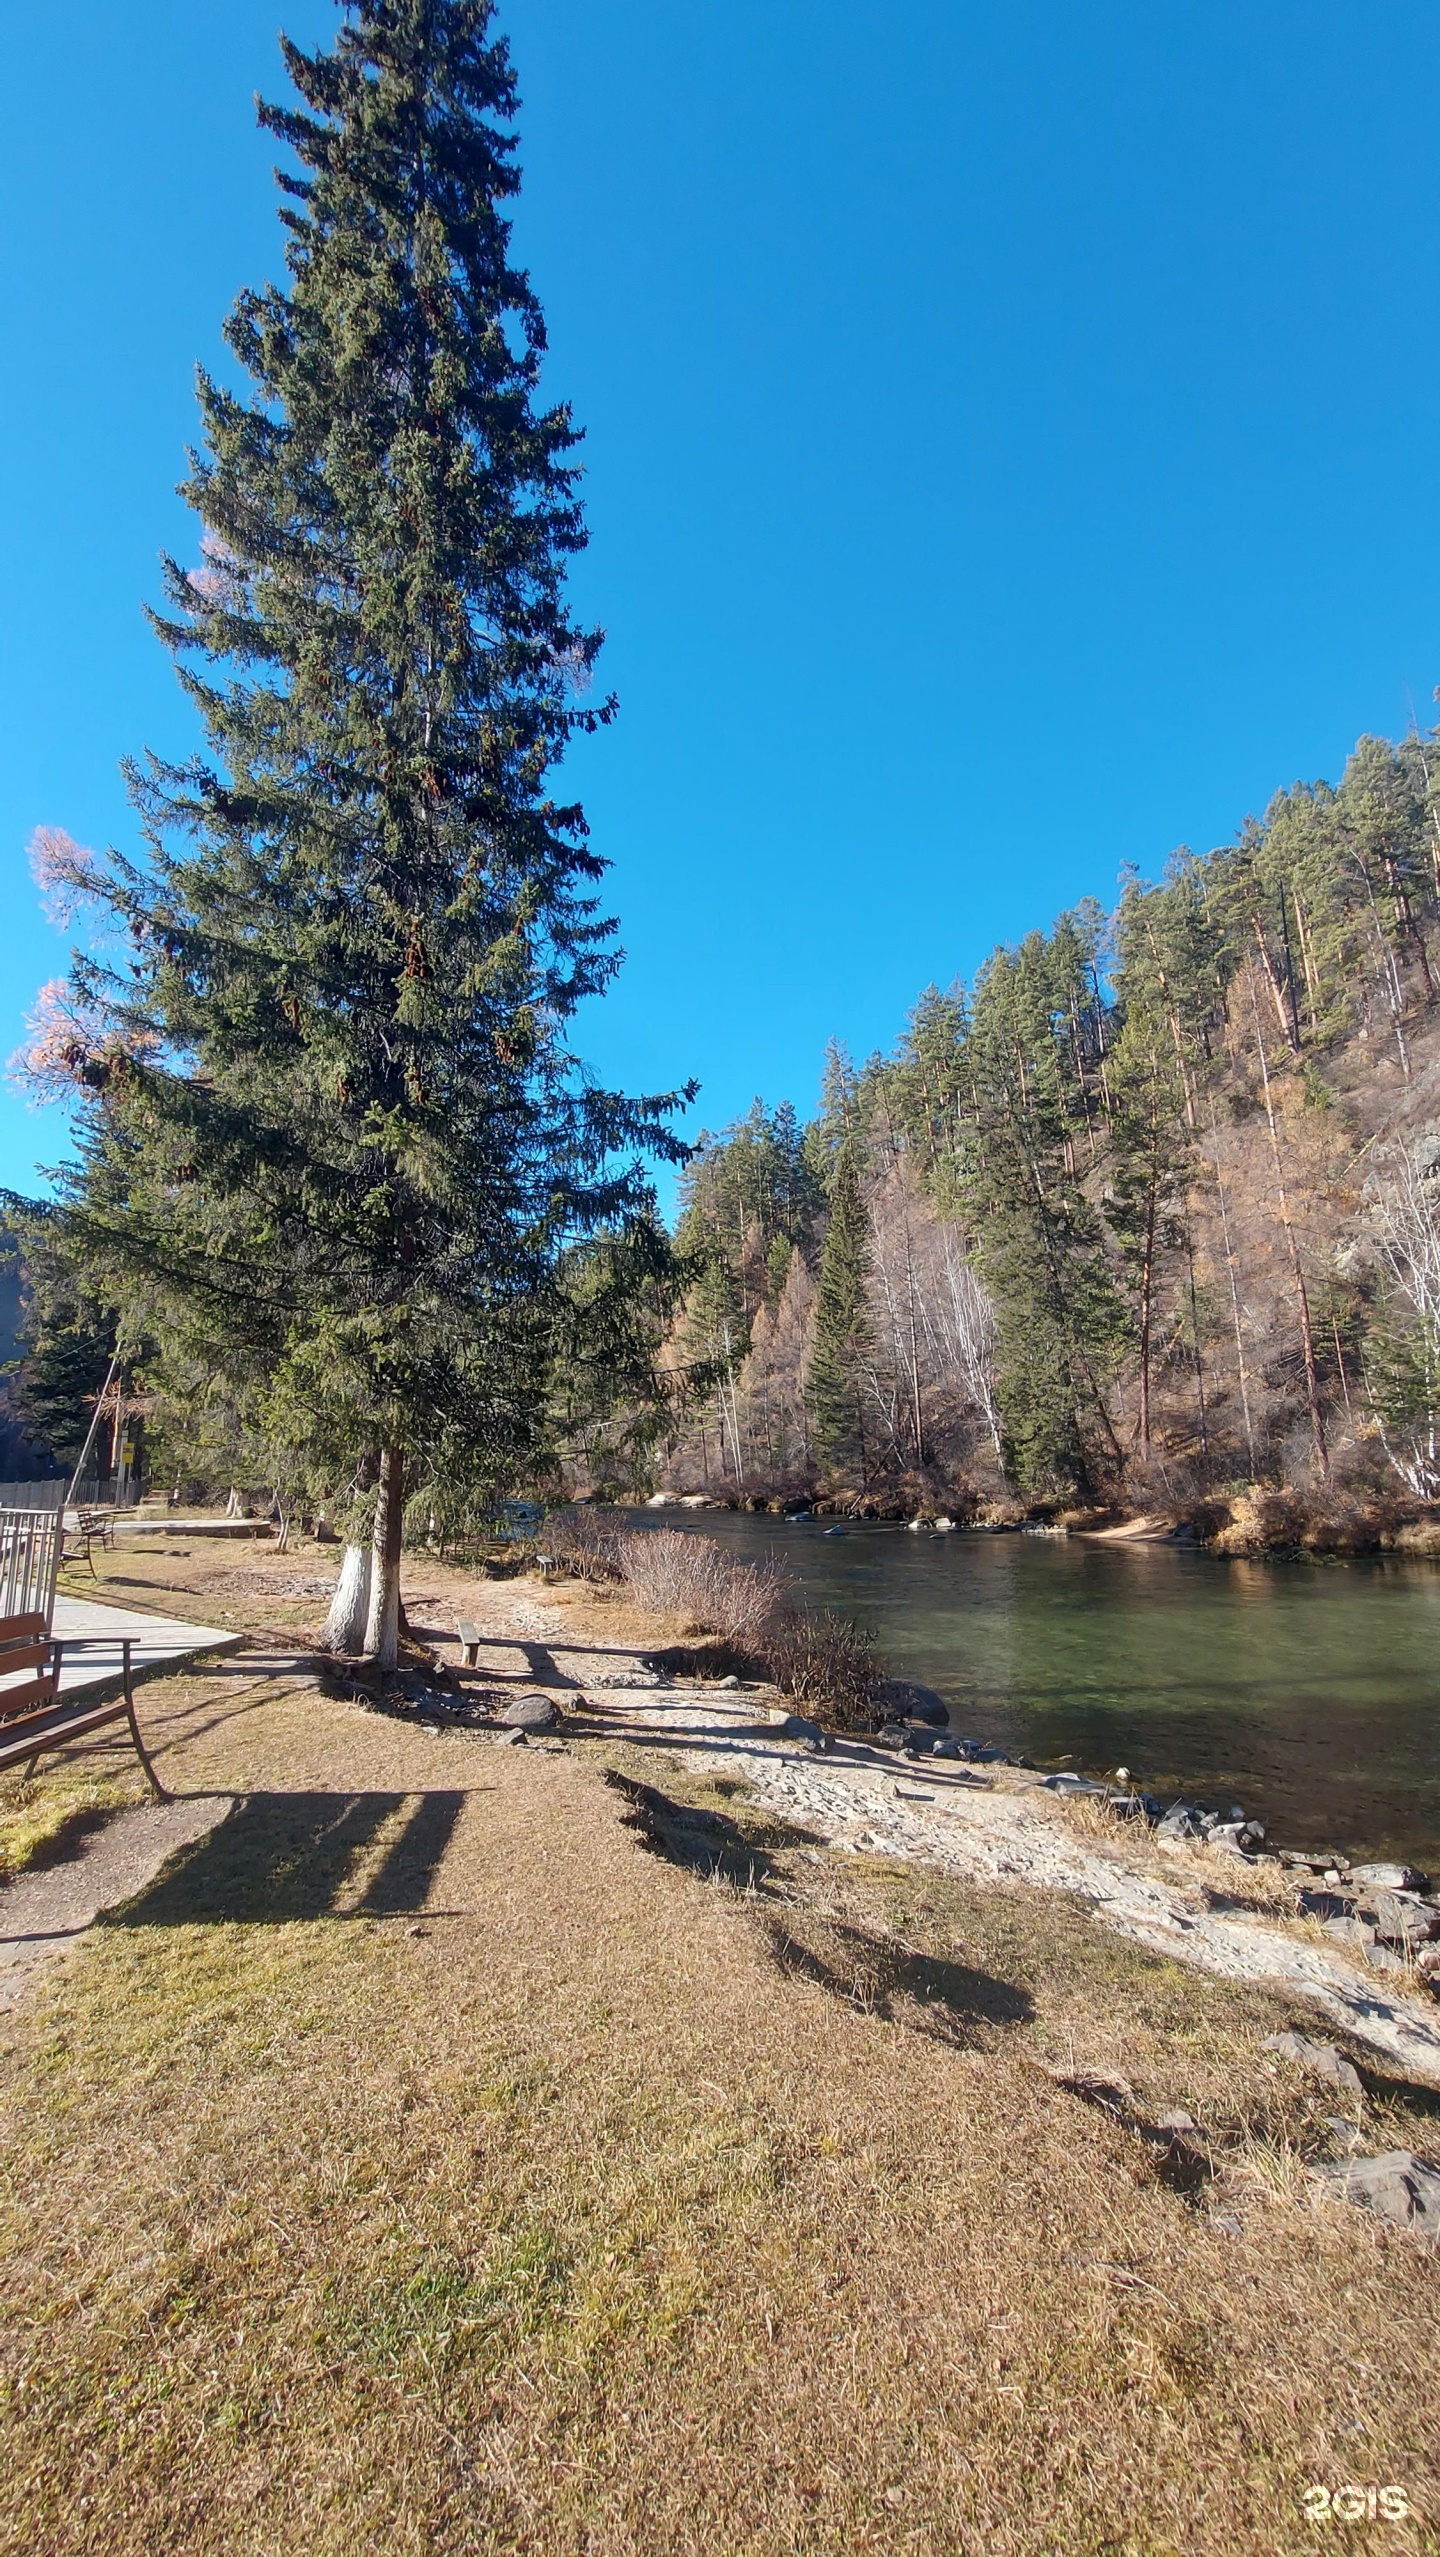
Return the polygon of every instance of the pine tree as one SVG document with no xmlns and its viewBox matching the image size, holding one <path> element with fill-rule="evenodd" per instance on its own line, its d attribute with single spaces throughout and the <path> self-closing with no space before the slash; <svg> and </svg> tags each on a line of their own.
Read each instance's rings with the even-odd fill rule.
<svg viewBox="0 0 1440 2557">
<path fill-rule="evenodd" d="M 861 1192 L 855 1144 L 846 1138 L 835 1155 L 827 1226 L 821 1263 L 807 1381 L 815 1448 L 822 1461 L 837 1469 L 857 1465 L 863 1482 L 866 1476 L 864 1366 L 871 1347 L 867 1303 L 870 1257 L 869 1222 Z"/>
<path fill-rule="evenodd" d="M 1148 1465 L 1152 1454 L 1152 1387 L 1161 1285 L 1167 1260 L 1186 1243 L 1186 1183 L 1191 1161 L 1184 1120 L 1188 1089 L 1181 1061 L 1172 1047 L 1168 1021 L 1140 1001 L 1131 1005 L 1111 1057 L 1111 1179 L 1105 1203 L 1108 1224 L 1116 1237 L 1133 1292 L 1139 1395 L 1136 1437 L 1142 1464 Z"/>
<path fill-rule="evenodd" d="M 1098 1217 L 1081 1179 L 1088 1151 L 1085 1044 L 1070 1011 L 1076 953 L 1067 936 L 1057 959 L 1043 935 L 1033 934 L 1014 952 L 997 951 L 976 979 L 969 1044 L 974 1116 L 965 1124 L 958 1195 L 976 1265 L 996 1308 L 997 1383 L 1007 1467 L 1027 1493 L 1089 1492 L 1099 1474 L 1123 1470 L 1105 1395 L 1123 1354 L 1124 1316 Z"/>
<path fill-rule="evenodd" d="M 104 1024 L 74 1061 L 94 1108 L 71 1200 L 70 1235 L 119 1302 L 142 1298 L 189 1358 L 210 1359 L 289 1443 L 302 1443 L 341 1481 L 380 1454 L 369 1649 L 393 1660 L 406 1482 L 501 1486 L 536 1454 L 566 1270 L 577 1252 L 653 1246 L 643 1152 L 679 1157 L 662 1100 L 635 1102 L 587 1086 L 564 1046 L 564 1023 L 617 965 L 581 810 L 552 799 L 547 779 L 573 735 L 610 717 L 584 700 L 600 639 L 567 612 L 564 567 L 584 543 L 571 415 L 538 399 L 545 326 L 527 277 L 510 260 L 506 206 L 516 191 L 513 74 L 487 0 L 351 0 L 333 52 L 283 51 L 300 103 L 260 111 L 286 149 L 287 282 L 241 296 L 226 332 L 252 395 L 200 378 L 205 445 L 185 490 L 204 527 L 198 568 L 167 562 L 168 611 L 157 622 L 206 729 L 207 754 L 180 768 L 150 759 L 131 776 L 149 857 L 85 871 L 130 940 L 129 972 L 77 968 L 77 1011 Z"/>
</svg>

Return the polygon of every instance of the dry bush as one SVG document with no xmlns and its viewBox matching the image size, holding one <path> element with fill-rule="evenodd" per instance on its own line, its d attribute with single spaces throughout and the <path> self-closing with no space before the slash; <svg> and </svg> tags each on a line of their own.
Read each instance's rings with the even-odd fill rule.
<svg viewBox="0 0 1440 2557">
<path fill-rule="evenodd" d="M 550 1564 L 562 1566 L 577 1578 L 598 1585 L 614 1584 L 625 1577 L 621 1561 L 622 1533 L 613 1519 L 598 1511 L 583 1506 L 559 1510 L 547 1519 L 543 1533 L 545 1555 Z"/>
<path fill-rule="evenodd" d="M 873 1721 L 877 1692 L 885 1673 L 869 1634 L 833 1613 L 811 1616 L 796 1601 L 783 1562 L 742 1562 L 708 1537 L 671 1530 L 642 1530 L 620 1540 L 619 1567 L 639 1604 L 711 1632 L 767 1670 L 782 1692 L 843 1728 L 864 1727 Z"/>
<path fill-rule="evenodd" d="M 841 1729 L 862 1729 L 873 1725 L 878 1692 L 886 1673 L 869 1632 L 830 1612 L 814 1617 L 791 1607 L 779 1612 L 765 1632 L 764 1653 L 778 1687 L 798 1703 L 811 1705 Z"/>
<path fill-rule="evenodd" d="M 639 1604 L 660 1613 L 679 1616 L 745 1650 L 767 1651 L 766 1631 L 786 1600 L 787 1578 L 781 1563 L 745 1563 L 733 1557 L 711 1539 L 674 1530 L 642 1530 L 619 1540 L 619 1565 Z"/>
</svg>

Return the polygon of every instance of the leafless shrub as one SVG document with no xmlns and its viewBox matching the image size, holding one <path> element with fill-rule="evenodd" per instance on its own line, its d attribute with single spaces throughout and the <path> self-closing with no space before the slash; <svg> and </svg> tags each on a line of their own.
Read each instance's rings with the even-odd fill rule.
<svg viewBox="0 0 1440 2557">
<path fill-rule="evenodd" d="M 842 1729 L 867 1727 L 873 1720 L 878 1690 L 885 1673 L 868 1633 L 830 1612 L 812 1616 L 797 1602 L 783 1562 L 742 1562 L 709 1537 L 669 1530 L 643 1530 L 618 1539 L 618 1567 L 639 1604 L 712 1633 L 770 1675 L 782 1692 Z"/>
<path fill-rule="evenodd" d="M 546 1520 L 542 1541 L 547 1560 L 570 1571 L 575 1577 L 599 1585 L 614 1584 L 625 1577 L 621 1561 L 622 1534 L 614 1519 L 587 1507 L 574 1507 L 556 1512 Z"/>
<path fill-rule="evenodd" d="M 765 1631 L 763 1651 L 778 1687 L 798 1703 L 812 1706 L 826 1721 L 844 1729 L 863 1729 L 873 1724 L 877 1695 L 886 1672 L 868 1632 L 829 1611 L 815 1617 L 791 1606 L 778 1612 Z"/>
<path fill-rule="evenodd" d="M 619 1540 L 619 1567 L 641 1606 L 682 1617 L 695 1626 L 714 1633 L 742 1649 L 763 1651 L 765 1631 L 783 1603 L 788 1584 L 780 1563 L 745 1563 L 730 1555 L 712 1539 L 672 1530 L 640 1531 Z"/>
</svg>

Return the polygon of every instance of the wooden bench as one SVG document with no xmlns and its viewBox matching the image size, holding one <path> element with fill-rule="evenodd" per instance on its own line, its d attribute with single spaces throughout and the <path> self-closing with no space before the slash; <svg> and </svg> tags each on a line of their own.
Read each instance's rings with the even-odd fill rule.
<svg viewBox="0 0 1440 2557">
<path fill-rule="evenodd" d="M 112 1638 L 92 1635 L 58 1638 L 49 1634 L 43 1614 L 33 1613 L 0 1619 L 0 1699 L 0 1771 L 26 1761 L 30 1773 L 41 1756 L 120 1719 L 128 1722 L 130 1737 L 154 1794 L 162 1801 L 171 1798 L 158 1779 L 139 1732 L 133 1696 L 130 1637 L 120 1640 L 122 1695 L 101 1699 L 92 1696 L 61 1697 L 59 1685 L 62 1652 Z"/>
<path fill-rule="evenodd" d="M 90 1567 L 93 1577 L 98 1578 L 93 1561 L 93 1548 L 97 1542 L 103 1550 L 112 1550 L 114 1540 L 113 1517 L 109 1511 L 92 1508 L 82 1508 L 78 1511 L 76 1527 L 68 1532 L 63 1557 L 67 1561 L 83 1559 Z"/>
<path fill-rule="evenodd" d="M 478 1653 L 481 1637 L 479 1629 L 466 1619 L 457 1619 L 457 1636 L 462 1648 L 462 1665 L 470 1669 L 477 1665 Z"/>
</svg>

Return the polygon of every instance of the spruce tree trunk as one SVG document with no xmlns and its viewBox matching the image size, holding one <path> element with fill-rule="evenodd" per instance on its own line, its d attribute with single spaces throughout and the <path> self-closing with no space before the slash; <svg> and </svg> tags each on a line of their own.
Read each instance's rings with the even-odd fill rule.
<svg viewBox="0 0 1440 2557">
<path fill-rule="evenodd" d="M 350 1543 L 344 1549 L 336 1589 L 320 1639 L 320 1648 L 345 1656 L 357 1656 L 363 1651 L 368 1617 L 371 1580 L 371 1545 Z"/>
<path fill-rule="evenodd" d="M 365 1652 L 381 1670 L 392 1670 L 397 1664 L 400 1608 L 399 1588 L 404 1484 L 404 1450 L 389 1446 L 382 1451 L 373 1538 L 369 1613 L 365 1636 Z"/>
</svg>

